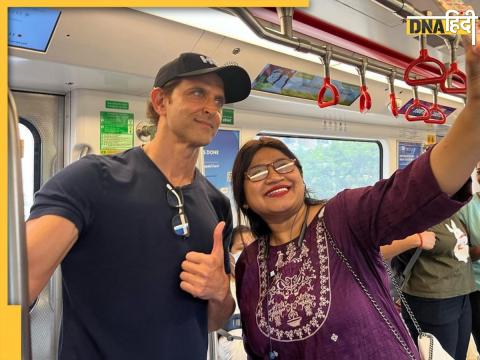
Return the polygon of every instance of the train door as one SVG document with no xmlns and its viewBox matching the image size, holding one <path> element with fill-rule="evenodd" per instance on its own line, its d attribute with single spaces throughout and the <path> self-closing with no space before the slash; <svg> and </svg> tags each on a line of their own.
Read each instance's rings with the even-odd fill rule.
<svg viewBox="0 0 480 360">
<path fill-rule="evenodd" d="M 31 93 L 14 91 L 13 95 L 20 120 L 20 137 L 23 150 L 22 167 L 25 209 L 25 217 L 28 218 L 29 210 L 33 200 L 33 193 L 47 180 L 64 165 L 64 158 L 63 149 L 64 139 L 65 97 L 58 95 Z M 56 360 L 58 339 L 61 322 L 61 289 L 60 272 L 58 268 L 49 283 L 41 293 L 30 312 L 31 327 L 32 359 L 37 360 Z"/>
</svg>

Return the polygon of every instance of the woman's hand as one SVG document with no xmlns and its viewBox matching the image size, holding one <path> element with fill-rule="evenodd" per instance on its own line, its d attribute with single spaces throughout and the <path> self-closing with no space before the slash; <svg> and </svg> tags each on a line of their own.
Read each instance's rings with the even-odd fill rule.
<svg viewBox="0 0 480 360">
<path fill-rule="evenodd" d="M 435 245 L 436 240 L 435 233 L 430 231 L 425 231 L 423 232 L 418 234 L 419 240 L 418 248 L 419 247 L 420 247 L 424 250 L 431 250 Z"/>
<path fill-rule="evenodd" d="M 472 36 L 476 36 L 476 44 L 477 45 L 473 46 L 471 36 L 463 36 L 462 38 L 465 51 L 465 65 L 468 78 L 467 89 L 467 107 L 474 102 L 476 107 L 480 102 L 480 22 L 477 21 L 476 28 L 476 33 L 472 34 Z"/>
</svg>

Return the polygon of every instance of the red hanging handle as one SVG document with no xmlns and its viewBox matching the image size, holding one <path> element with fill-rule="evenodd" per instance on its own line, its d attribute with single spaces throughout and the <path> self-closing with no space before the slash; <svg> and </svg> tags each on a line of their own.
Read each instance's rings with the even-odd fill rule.
<svg viewBox="0 0 480 360">
<path fill-rule="evenodd" d="M 430 115 L 429 119 L 423 121 L 426 123 L 435 124 L 444 124 L 446 121 L 446 116 L 443 111 L 439 108 L 437 104 L 434 103 L 429 109 Z M 432 114 L 433 116 L 434 114 L 438 114 L 440 115 L 440 119 L 436 119 L 432 118 Z"/>
<path fill-rule="evenodd" d="M 444 93 L 453 94 L 466 94 L 467 80 L 466 74 L 459 69 L 458 70 L 458 66 L 456 62 L 452 62 L 446 74 L 446 77 L 444 81 L 440 83 L 440 87 L 441 89 Z M 446 83 L 446 81 L 451 75 L 453 81 L 453 77 L 457 77 L 463 84 L 463 87 L 448 87 Z"/>
<path fill-rule="evenodd" d="M 412 86 L 421 85 L 443 83 L 446 78 L 446 69 L 444 64 L 438 60 L 428 55 L 428 49 L 420 49 L 420 56 L 415 60 L 409 64 L 404 73 L 404 81 L 408 84 Z M 419 79 L 410 79 L 410 73 L 414 67 L 428 62 L 436 64 L 440 69 L 441 73 L 439 76 Z"/>
<path fill-rule="evenodd" d="M 367 90 L 367 86 L 362 84 L 361 89 L 361 93 L 359 101 L 360 113 L 365 113 L 371 109 L 372 102 L 371 97 Z"/>
<path fill-rule="evenodd" d="M 398 111 L 398 107 L 397 105 L 395 93 L 391 93 L 389 94 L 390 102 L 390 110 L 392 114 L 394 117 L 398 117 L 399 113 Z"/>
<path fill-rule="evenodd" d="M 406 112 L 405 115 L 406 120 L 411 121 L 424 121 L 429 119 L 430 117 L 430 109 L 426 106 L 421 103 L 418 99 L 414 99 L 413 103 L 409 107 Z M 418 109 L 419 109 L 423 110 L 424 114 L 422 115 L 414 115 L 413 112 Z"/>
<path fill-rule="evenodd" d="M 317 99 L 318 107 L 323 108 L 334 105 L 338 104 L 339 100 L 339 93 L 337 89 L 334 84 L 330 82 L 330 78 L 325 76 L 322 88 L 319 91 Z M 328 89 L 330 89 L 332 93 L 333 98 L 329 101 L 325 101 L 324 98 L 325 94 Z"/>
</svg>

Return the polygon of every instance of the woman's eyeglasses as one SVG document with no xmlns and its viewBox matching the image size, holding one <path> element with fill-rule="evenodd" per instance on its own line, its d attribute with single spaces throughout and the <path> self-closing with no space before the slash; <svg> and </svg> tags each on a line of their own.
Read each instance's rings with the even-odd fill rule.
<svg viewBox="0 0 480 360">
<path fill-rule="evenodd" d="M 254 182 L 264 180 L 268 175 L 268 167 L 270 166 L 279 174 L 284 174 L 292 172 L 294 170 L 295 166 L 296 159 L 280 159 L 268 164 L 256 165 L 248 169 L 245 174 L 250 181 Z"/>
<path fill-rule="evenodd" d="M 184 208 L 183 195 L 180 189 L 175 189 L 168 183 L 166 184 L 167 190 L 167 201 L 170 207 L 178 209 L 178 214 L 174 215 L 171 221 L 172 227 L 175 234 L 180 236 L 187 237 L 189 236 L 189 225 L 187 217 Z"/>
</svg>

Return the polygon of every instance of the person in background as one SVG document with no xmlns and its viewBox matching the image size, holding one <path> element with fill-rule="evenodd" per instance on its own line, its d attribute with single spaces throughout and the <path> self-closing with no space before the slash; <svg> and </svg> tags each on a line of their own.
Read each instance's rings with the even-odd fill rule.
<svg viewBox="0 0 480 360">
<path fill-rule="evenodd" d="M 383 259 L 387 261 L 392 271 L 392 275 L 396 277 L 397 286 L 401 288 L 406 279 L 408 279 L 411 270 L 406 274 L 404 273 L 410 261 L 414 261 L 411 267 L 415 266 L 416 259 L 411 260 L 415 254 L 418 249 L 426 250 L 430 250 L 434 247 L 436 239 L 434 233 L 430 231 L 424 231 L 424 232 L 411 235 L 401 240 L 395 240 L 389 245 L 380 246 L 380 249 Z M 394 301 L 398 311 L 401 313 L 401 300 L 397 290 L 393 284 L 391 279 L 389 279 L 390 291 L 391 296 Z M 399 258 L 394 257 L 399 256 Z"/>
<path fill-rule="evenodd" d="M 469 235 L 470 246 L 470 254 L 472 262 L 476 288 L 470 295 L 470 300 L 472 312 L 472 334 L 478 351 L 480 351 L 480 260 L 480 193 L 476 192 L 473 196 L 469 203 L 460 210 L 458 214 L 460 219 L 465 225 Z M 480 185 L 480 161 L 475 168 L 477 185 Z"/>
<path fill-rule="evenodd" d="M 428 229 L 429 231 L 411 236 L 418 239 L 421 243 L 426 242 L 435 245 L 422 251 L 404 282 L 402 288 L 402 292 L 422 331 L 431 333 L 436 337 L 444 349 L 455 359 L 466 359 L 472 324 L 469 294 L 475 290 L 472 265 L 469 253 L 468 232 L 458 212 Z M 381 251 L 385 258 L 400 255 L 404 251 L 403 240 L 397 240 L 390 245 L 382 246 Z M 402 315 L 408 327 L 413 339 L 417 339 L 418 333 L 405 307 L 401 306 Z M 429 238 L 433 234 L 436 239 L 432 242 Z"/>
<path fill-rule="evenodd" d="M 390 261 L 394 257 L 412 249 L 420 248 L 423 250 L 431 250 L 435 245 L 436 240 L 434 232 L 430 231 L 426 231 L 410 235 L 403 239 L 399 240 L 395 240 L 389 245 L 385 245 L 380 247 L 381 253 L 384 259 Z"/>
<path fill-rule="evenodd" d="M 32 302 L 48 281 L 57 266 L 61 263 L 63 279 L 63 307 L 62 334 L 59 347 L 59 359 L 84 359 L 88 360 L 113 359 L 205 359 L 207 355 L 207 333 L 223 325 L 235 308 L 229 285 L 227 252 L 232 228 L 232 216 L 228 199 L 219 191 L 195 168 L 200 148 L 211 142 L 219 127 L 223 105 L 243 100 L 250 94 L 251 83 L 248 74 L 243 68 L 235 65 L 220 67 L 208 56 L 194 53 L 184 53 L 158 70 L 149 100 L 148 113 L 157 126 L 155 138 L 144 146 L 136 147 L 112 156 L 89 155 L 75 162 L 52 177 L 35 196 L 35 202 L 26 226 L 30 298 Z"/>
<path fill-rule="evenodd" d="M 242 146 L 235 160 L 232 172 L 234 198 L 238 209 L 247 219 L 256 240 L 242 252 L 236 266 L 237 297 L 240 310 L 245 349 L 251 359 L 351 359 L 362 360 L 419 359 L 418 350 L 394 305 L 389 293 L 387 276 L 380 252 L 380 247 L 436 224 L 458 211 L 472 197 L 468 182 L 473 167 L 480 159 L 480 42 L 475 48 L 466 40 L 465 45 L 468 88 L 466 105 L 443 140 L 405 168 L 369 187 L 344 190 L 325 203 L 316 201 L 309 196 L 303 178 L 303 170 L 298 158 L 278 139 L 262 137 L 248 142 Z"/>
<path fill-rule="evenodd" d="M 218 360 L 247 360 L 247 355 L 243 347 L 241 326 L 240 317 L 240 311 L 237 305 L 233 314 L 228 321 L 219 332 Z M 231 263 L 230 284 L 231 291 L 236 301 L 235 270 L 235 264 L 245 247 L 249 246 L 254 240 L 253 236 L 249 227 L 244 225 L 239 225 L 233 229 L 232 238 L 230 245 L 230 259 Z"/>
<path fill-rule="evenodd" d="M 233 266 L 237 262 L 240 255 L 244 248 L 251 244 L 254 240 L 253 236 L 249 227 L 244 225 L 239 225 L 233 229 L 232 235 L 232 239 L 230 245 L 230 254 L 233 259 Z"/>
</svg>

